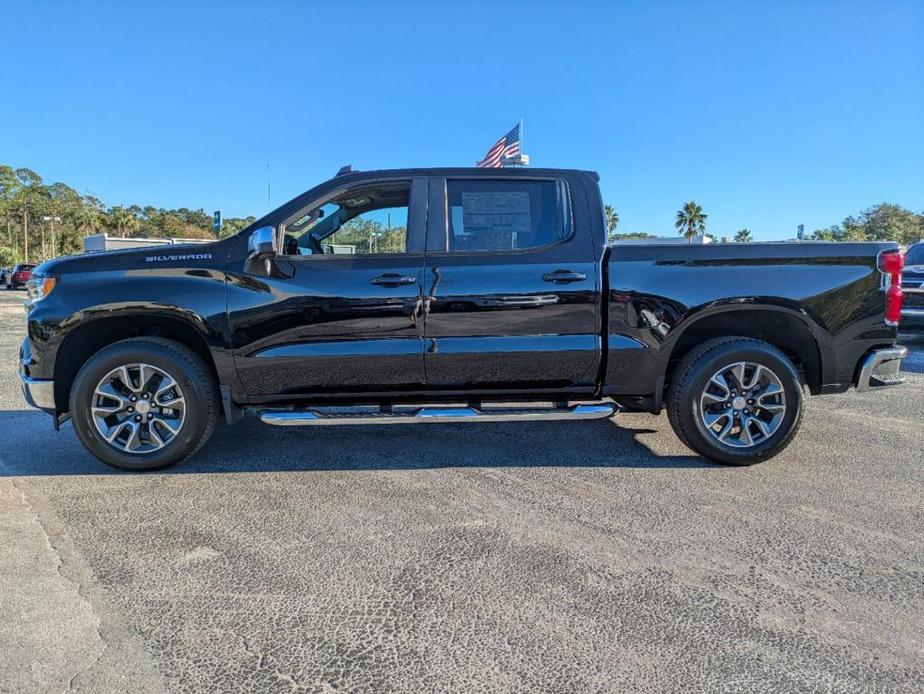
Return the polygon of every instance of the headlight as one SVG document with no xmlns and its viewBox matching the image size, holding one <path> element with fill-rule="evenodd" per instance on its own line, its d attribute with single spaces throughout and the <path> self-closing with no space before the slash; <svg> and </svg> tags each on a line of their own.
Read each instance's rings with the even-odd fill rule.
<svg viewBox="0 0 924 694">
<path fill-rule="evenodd" d="M 46 277 L 37 277 L 33 276 L 26 284 L 26 288 L 29 299 L 32 303 L 39 301 L 49 295 L 56 285 L 56 279 L 50 276 Z"/>
</svg>

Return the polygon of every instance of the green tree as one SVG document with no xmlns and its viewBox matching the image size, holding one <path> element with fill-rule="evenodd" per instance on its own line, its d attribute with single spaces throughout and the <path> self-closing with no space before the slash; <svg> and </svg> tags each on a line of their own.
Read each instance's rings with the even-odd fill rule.
<svg viewBox="0 0 924 694">
<path fill-rule="evenodd" d="M 12 167 L 5 165 L 0 165 L 0 204 L 7 205 L 14 201 L 19 193 L 21 185 Z"/>
<path fill-rule="evenodd" d="M 17 248 L 8 246 L 0 246 L 0 266 L 7 267 L 14 265 L 20 260 L 19 250 Z"/>
<path fill-rule="evenodd" d="M 90 195 L 82 196 L 80 208 L 74 212 L 74 223 L 78 231 L 85 236 L 91 234 L 97 233 L 105 227 L 105 209 L 102 203 L 97 199 Z"/>
<path fill-rule="evenodd" d="M 907 245 L 924 238 L 924 215 L 916 213 L 897 205 L 883 202 L 864 211 L 860 216 L 869 240 L 895 240 Z"/>
<path fill-rule="evenodd" d="M 609 240 L 612 244 L 621 240 L 646 239 L 658 238 L 655 235 L 642 232 L 630 232 L 626 233 L 610 234 Z"/>
<path fill-rule="evenodd" d="M 21 185 L 12 167 L 5 165 L 0 165 L 0 221 L 3 225 L 3 239 L 8 247 L 15 248 L 19 232 L 19 222 L 15 205 L 18 198 Z"/>
<path fill-rule="evenodd" d="M 13 171 L 17 182 L 17 191 L 11 205 L 20 227 L 19 238 L 21 242 L 21 248 L 20 257 L 24 260 L 32 260 L 41 256 L 44 229 L 37 222 L 47 211 L 47 192 L 40 175 L 28 168 L 18 168 Z"/>
<path fill-rule="evenodd" d="M 122 237 L 129 236 L 140 227 L 140 223 L 137 217 L 132 214 L 130 210 L 121 205 L 109 209 L 106 215 L 106 226 L 118 235 Z"/>
<path fill-rule="evenodd" d="M 751 242 L 753 239 L 752 234 L 748 228 L 744 228 L 735 233 L 734 240 L 736 242 Z"/>
<path fill-rule="evenodd" d="M 848 216 L 840 223 L 815 231 L 811 237 L 817 240 L 838 241 L 869 241 L 886 240 L 908 245 L 924 238 L 924 214 L 919 214 L 898 205 L 884 202 L 870 207 L 856 215 Z"/>
<path fill-rule="evenodd" d="M 615 240 L 615 233 L 619 223 L 619 215 L 612 205 L 606 204 L 604 207 L 605 223 L 608 235 L 608 241 L 611 242 Z"/>
<path fill-rule="evenodd" d="M 15 174 L 22 187 L 30 189 L 34 192 L 38 192 L 41 188 L 43 184 L 41 176 L 30 169 L 26 168 L 15 169 Z"/>
<path fill-rule="evenodd" d="M 225 218 L 222 222 L 222 227 L 219 235 L 222 239 L 236 234 L 246 227 L 252 224 L 257 219 L 253 216 L 249 216 L 245 218 Z"/>
<path fill-rule="evenodd" d="M 700 205 L 692 201 L 684 204 L 682 208 L 676 214 L 675 226 L 681 235 L 685 236 L 691 244 L 694 237 L 700 234 L 705 234 L 705 225 L 707 216 Z"/>
</svg>

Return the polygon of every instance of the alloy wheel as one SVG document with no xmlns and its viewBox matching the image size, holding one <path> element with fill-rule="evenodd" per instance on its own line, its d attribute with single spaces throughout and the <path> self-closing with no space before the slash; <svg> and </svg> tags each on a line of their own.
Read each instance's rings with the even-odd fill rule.
<svg viewBox="0 0 924 694">
<path fill-rule="evenodd" d="M 91 406 L 92 421 L 99 435 L 112 446 L 122 452 L 132 454 L 145 454 L 160 450 L 173 441 L 181 429 L 186 418 L 186 399 L 177 380 L 161 368 L 143 363 L 133 363 L 116 367 L 101 379 L 94 390 Z"/>
<path fill-rule="evenodd" d="M 706 430 L 718 443 L 735 448 L 750 448 L 766 441 L 779 429 L 786 412 L 785 390 L 779 377 L 769 367 L 753 362 L 741 361 L 722 367 L 707 381 L 700 398 L 700 416 Z"/>
</svg>

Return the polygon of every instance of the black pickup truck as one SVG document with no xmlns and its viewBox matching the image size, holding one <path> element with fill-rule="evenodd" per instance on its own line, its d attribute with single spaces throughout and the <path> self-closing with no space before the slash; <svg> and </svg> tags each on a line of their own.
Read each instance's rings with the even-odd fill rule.
<svg viewBox="0 0 924 694">
<path fill-rule="evenodd" d="M 804 396 L 897 384 L 904 348 L 896 345 L 896 327 L 901 307 L 901 257 L 894 243 L 814 243 L 608 246 L 597 175 L 586 171 L 541 169 L 422 169 L 357 172 L 346 166 L 337 176 L 280 207 L 237 235 L 210 244 L 124 251 L 55 259 L 37 268 L 28 288 L 28 335 L 20 350 L 21 377 L 28 402 L 52 415 L 56 426 L 69 419 L 85 447 L 107 464 L 135 471 L 166 466 L 188 458 L 207 442 L 222 415 L 231 424 L 251 410 L 265 423 L 284 426 L 601 418 L 622 411 L 666 412 L 681 441 L 710 460 L 744 465 L 765 460 L 783 449 L 799 429 Z"/>
</svg>

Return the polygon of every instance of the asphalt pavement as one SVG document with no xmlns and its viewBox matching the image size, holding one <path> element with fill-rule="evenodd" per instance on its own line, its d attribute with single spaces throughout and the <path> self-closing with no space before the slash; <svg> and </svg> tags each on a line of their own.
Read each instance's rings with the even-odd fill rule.
<svg viewBox="0 0 924 694">
<path fill-rule="evenodd" d="M 68 423 L 56 434 L 47 416 L 27 409 L 19 391 L 15 353 L 24 333 L 23 293 L 0 292 L 0 684 L 0 691 L 554 691 L 923 691 L 924 674 L 924 338 L 909 338 L 908 383 L 896 389 L 809 399 L 801 434 L 782 455 L 752 468 L 710 465 L 679 444 L 663 415 L 627 414 L 590 422 L 273 429 L 250 419 L 220 431 L 193 460 L 163 473 L 125 474 L 106 468 L 82 449 Z"/>
</svg>

